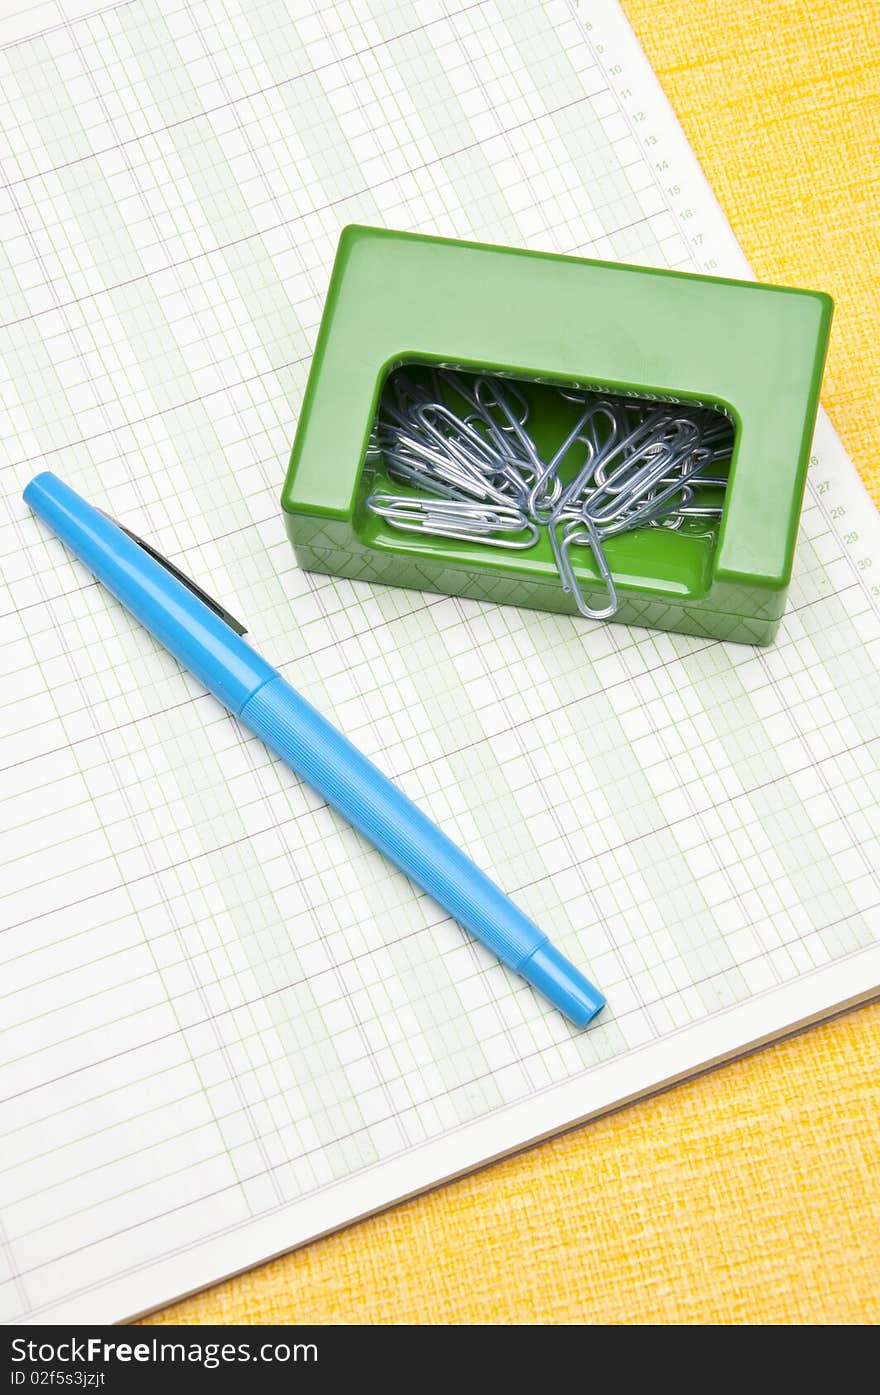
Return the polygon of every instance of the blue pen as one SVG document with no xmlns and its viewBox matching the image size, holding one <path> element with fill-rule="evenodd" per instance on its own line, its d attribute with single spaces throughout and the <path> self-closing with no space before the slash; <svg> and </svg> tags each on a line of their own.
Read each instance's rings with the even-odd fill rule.
<svg viewBox="0 0 880 1395">
<path fill-rule="evenodd" d="M 244 724 L 417 885 L 510 968 L 522 976 L 578 1027 L 584 1027 L 605 1004 L 602 995 L 549 941 L 548 937 L 412 802 L 242 639 L 243 628 L 208 596 L 151 547 L 93 507 L 50 472 L 42 472 L 24 490 L 24 500 L 127 609 Z"/>
</svg>

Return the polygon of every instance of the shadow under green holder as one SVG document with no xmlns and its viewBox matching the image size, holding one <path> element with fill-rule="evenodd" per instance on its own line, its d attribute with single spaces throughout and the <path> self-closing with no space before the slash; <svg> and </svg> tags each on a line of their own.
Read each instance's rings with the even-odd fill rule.
<svg viewBox="0 0 880 1395">
<path fill-rule="evenodd" d="M 367 448 L 388 375 L 402 365 L 444 365 L 513 377 L 528 396 L 536 433 L 558 431 L 565 403 L 542 385 L 579 387 L 637 398 L 697 403 L 723 410 L 734 423 L 735 442 L 720 526 L 677 531 L 645 527 L 609 539 L 605 550 L 620 598 L 616 621 L 748 643 L 768 643 L 775 637 L 788 590 L 832 311 L 831 299 L 821 293 L 349 226 L 342 233 L 281 502 L 299 565 L 310 571 L 573 614 L 575 602 L 564 592 L 546 538 L 523 552 L 502 552 L 475 541 L 402 533 L 367 511 L 367 495 L 390 484 L 377 453 Z M 575 570 L 584 593 L 600 600 L 604 590 L 588 549 L 580 549 Z"/>
</svg>

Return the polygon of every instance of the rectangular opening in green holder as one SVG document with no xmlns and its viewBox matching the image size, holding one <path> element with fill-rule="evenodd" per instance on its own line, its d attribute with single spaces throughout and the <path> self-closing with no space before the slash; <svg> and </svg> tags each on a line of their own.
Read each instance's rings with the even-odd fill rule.
<svg viewBox="0 0 880 1395">
<path fill-rule="evenodd" d="M 529 430 L 544 457 L 576 419 L 584 391 L 617 401 L 675 404 L 676 411 L 714 411 L 731 429 L 733 445 L 720 520 L 688 519 L 676 529 L 644 526 L 609 538 L 604 548 L 619 600 L 615 621 L 751 643 L 772 641 L 785 607 L 831 316 L 831 300 L 820 293 L 583 260 L 352 226 L 341 237 L 282 499 L 287 527 L 300 565 L 312 571 L 572 614 L 575 600 L 563 591 L 546 532 L 523 550 L 501 550 L 480 542 L 401 531 L 367 507 L 378 491 L 411 492 L 389 476 L 373 429 L 400 373 L 417 378 L 439 367 L 453 369 L 463 382 L 476 373 L 506 378 L 528 404 Z M 582 593 L 600 603 L 605 589 L 589 547 L 570 551 Z"/>
</svg>

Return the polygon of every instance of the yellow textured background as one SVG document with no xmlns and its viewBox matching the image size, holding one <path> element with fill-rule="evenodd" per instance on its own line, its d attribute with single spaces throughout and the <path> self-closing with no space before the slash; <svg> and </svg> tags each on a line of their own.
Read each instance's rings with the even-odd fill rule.
<svg viewBox="0 0 880 1395">
<path fill-rule="evenodd" d="M 205 1322 L 876 1322 L 880 1317 L 880 1005 L 855 1013 L 480 1173 L 178 1304 L 150 1321 Z M 759 279 L 825 288 L 837 303 L 823 402 L 876 498 L 880 499 L 877 410 L 880 375 L 880 188 L 878 184 L 880 7 L 871 0 L 769 0 L 760 5 L 734 0 L 625 0 L 625 8 Z"/>
</svg>

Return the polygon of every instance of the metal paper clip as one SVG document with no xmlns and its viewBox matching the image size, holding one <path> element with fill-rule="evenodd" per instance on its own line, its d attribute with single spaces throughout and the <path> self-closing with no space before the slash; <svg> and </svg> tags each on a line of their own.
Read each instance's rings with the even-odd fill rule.
<svg viewBox="0 0 880 1395">
<path fill-rule="evenodd" d="M 478 539 L 488 546 L 514 550 L 529 549 L 539 539 L 539 526 L 514 507 L 465 501 L 424 500 L 413 496 L 401 496 L 377 493 L 366 499 L 369 510 L 402 531 L 430 534 L 460 540 Z M 525 532 L 524 539 L 513 536 Z"/>
<path fill-rule="evenodd" d="M 716 470 L 732 458 L 733 426 L 723 414 L 705 407 L 615 397 L 578 388 L 559 387 L 560 396 L 580 409 L 577 418 L 546 460 L 541 458 L 529 428 L 529 400 L 513 381 L 489 374 L 436 366 L 412 375 L 398 369 L 371 437 L 369 460 L 380 456 L 390 477 L 416 489 L 418 494 L 399 495 L 377 492 L 368 497 L 367 508 L 394 529 L 480 543 L 496 548 L 527 550 L 547 531 L 564 594 L 571 595 L 580 613 L 592 619 L 608 619 L 618 611 L 618 594 L 604 548 L 605 539 L 645 526 L 680 531 L 689 520 L 713 522 L 721 518 L 726 478 Z M 571 552 L 578 548 L 589 548 L 606 591 L 607 604 L 597 607 L 587 604 Z"/>
</svg>

